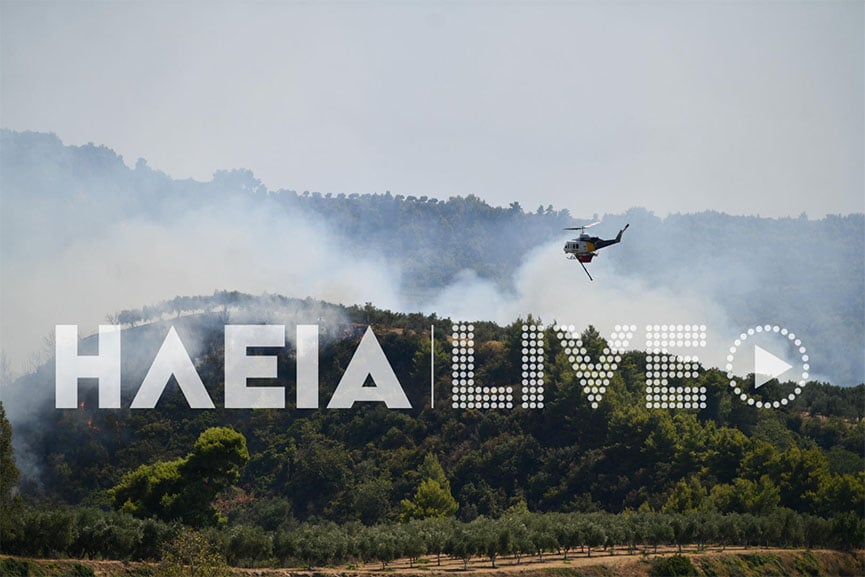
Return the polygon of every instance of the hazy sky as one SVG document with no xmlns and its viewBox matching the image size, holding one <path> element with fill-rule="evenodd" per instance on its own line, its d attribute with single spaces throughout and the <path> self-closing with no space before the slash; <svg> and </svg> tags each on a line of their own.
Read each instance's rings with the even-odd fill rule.
<svg viewBox="0 0 865 577">
<path fill-rule="evenodd" d="M 660 214 L 708 209 L 771 216 L 865 211 L 865 88 L 865 3 L 861 2 L 421 2 L 11 2 L 2 0 L 0 16 L 0 125 L 15 130 L 55 131 L 66 144 L 99 143 L 117 150 L 131 166 L 139 156 L 172 176 L 208 180 L 215 169 L 249 167 L 270 188 L 356 193 L 381 192 L 438 196 L 475 194 L 497 205 L 517 200 L 529 210 L 549 203 L 584 215 L 644 206 Z"/>
</svg>

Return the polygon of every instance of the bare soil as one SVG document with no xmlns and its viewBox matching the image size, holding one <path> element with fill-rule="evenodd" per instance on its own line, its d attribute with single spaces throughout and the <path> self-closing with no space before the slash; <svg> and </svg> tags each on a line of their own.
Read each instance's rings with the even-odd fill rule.
<svg viewBox="0 0 865 577">
<path fill-rule="evenodd" d="M 232 569 L 237 577 L 381 577 L 397 575 L 409 575 L 493 577 L 562 577 L 579 575 L 587 577 L 648 577 L 653 557 L 674 555 L 677 551 L 675 547 L 658 548 L 658 553 L 637 551 L 632 553 L 617 549 L 614 554 L 603 550 L 593 551 L 590 558 L 586 552 L 569 552 L 566 560 L 563 553 L 548 554 L 541 560 L 536 556 L 523 556 L 519 561 L 513 556 L 498 558 L 494 568 L 488 558 L 473 558 L 465 570 L 463 560 L 442 556 L 441 565 L 437 565 L 435 556 L 425 556 L 414 562 L 404 559 L 397 560 L 382 568 L 381 563 L 307 568 L 280 568 Z M 27 560 L 36 564 L 47 574 L 62 573 L 64 568 L 76 563 L 91 567 L 97 577 L 130 577 L 150 570 L 154 577 L 158 577 L 158 566 L 152 563 L 103 560 Z M 806 550 L 727 547 L 724 551 L 716 546 L 701 550 L 693 546 L 684 548 L 682 553 L 690 557 L 696 566 L 701 559 L 713 560 L 717 558 L 774 554 L 787 557 L 802 554 Z M 825 558 L 829 567 L 837 566 L 838 557 L 852 556 L 847 565 L 855 567 L 865 567 L 865 551 L 860 550 L 850 554 L 827 550 L 813 550 L 808 552 L 818 559 Z M 855 573 L 845 572 L 844 575 L 859 575 Z"/>
</svg>

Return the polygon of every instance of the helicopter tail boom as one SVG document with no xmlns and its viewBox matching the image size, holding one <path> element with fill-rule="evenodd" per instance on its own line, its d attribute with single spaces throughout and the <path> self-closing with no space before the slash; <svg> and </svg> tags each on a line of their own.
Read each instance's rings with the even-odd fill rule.
<svg viewBox="0 0 865 577">
<path fill-rule="evenodd" d="M 616 244 L 620 243 L 622 236 L 624 232 L 629 227 L 628 223 L 624 228 L 620 230 L 616 237 L 613 239 L 606 240 L 602 239 L 593 239 L 594 243 L 595 249 L 599 249 Z"/>
</svg>

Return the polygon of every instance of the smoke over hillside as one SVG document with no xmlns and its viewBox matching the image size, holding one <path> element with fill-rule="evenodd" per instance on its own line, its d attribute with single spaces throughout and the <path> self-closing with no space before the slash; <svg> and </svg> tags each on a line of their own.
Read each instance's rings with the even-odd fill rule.
<svg viewBox="0 0 865 577">
<path fill-rule="evenodd" d="M 387 194 L 366 196 L 269 191 L 247 171 L 219 172 L 210 182 L 176 181 L 139 161 L 132 170 L 111 150 L 96 146 L 66 147 L 52 135 L 3 131 L 0 151 L 2 230 L 2 348 L 15 371 L 22 371 L 56 324 L 78 323 L 83 333 L 93 332 L 106 315 L 183 295 L 206 294 L 220 290 L 278 294 L 350 304 L 374 303 L 378 307 L 505 322 L 527 315 L 583 326 L 591 323 L 607 334 L 615 324 L 702 323 L 709 327 L 713 342 L 702 359 L 710 364 L 720 364 L 727 342 L 745 327 L 764 322 L 783 323 L 805 336 L 814 352 L 816 374 L 843 386 L 865 381 L 865 296 L 865 216 L 857 215 L 821 219 L 766 219 L 707 213 L 659 218 L 642 209 L 606 216 L 598 234 L 608 238 L 626 223 L 631 224 L 622 244 L 602 252 L 592 265 L 593 283 L 562 254 L 563 227 L 584 222 L 550 206 L 527 210 L 515 203 L 506 208 L 491 207 L 473 196 L 444 201 Z"/>
</svg>

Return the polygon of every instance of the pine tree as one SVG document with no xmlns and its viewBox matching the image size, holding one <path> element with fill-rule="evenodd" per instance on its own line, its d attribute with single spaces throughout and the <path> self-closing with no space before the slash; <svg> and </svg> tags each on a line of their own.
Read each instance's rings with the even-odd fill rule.
<svg viewBox="0 0 865 577">
<path fill-rule="evenodd" d="M 419 469 L 420 476 L 422 480 L 412 500 L 405 499 L 401 501 L 402 510 L 401 519 L 405 521 L 412 519 L 445 518 L 453 515 L 458 508 L 458 504 L 452 495 L 449 482 L 437 458 L 430 452 Z"/>
<path fill-rule="evenodd" d="M 12 429 L 11 424 L 6 416 L 5 409 L 2 402 L 0 402 L 0 506 L 4 509 L 9 506 L 12 500 L 12 491 L 19 479 L 19 472 L 16 466 L 13 453 L 12 440 Z"/>
<path fill-rule="evenodd" d="M 12 444 L 12 427 L 6 416 L 3 404 L 0 401 L 0 535 L 10 536 L 15 531 L 18 524 L 15 520 L 20 506 L 20 499 L 13 494 L 19 478 L 19 472 L 15 463 Z"/>
</svg>

